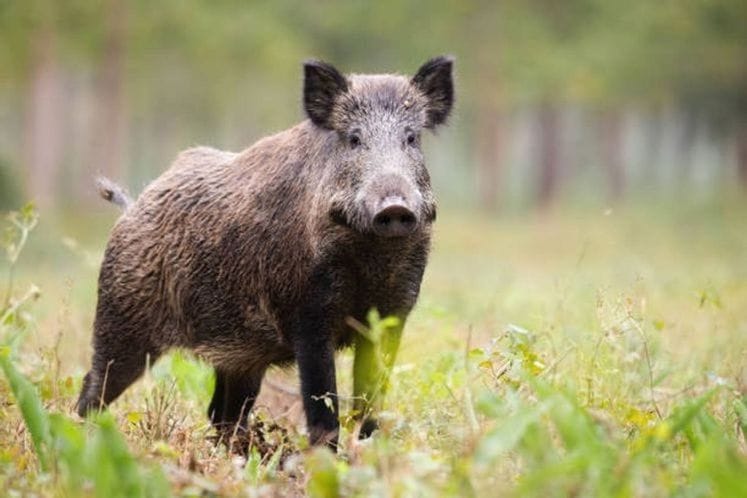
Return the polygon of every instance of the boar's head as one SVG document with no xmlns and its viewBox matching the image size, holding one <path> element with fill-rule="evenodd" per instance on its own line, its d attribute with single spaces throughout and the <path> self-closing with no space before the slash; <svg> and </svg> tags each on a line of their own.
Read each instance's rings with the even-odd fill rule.
<svg viewBox="0 0 747 498">
<path fill-rule="evenodd" d="M 361 233 L 382 237 L 407 237 L 431 223 L 436 217 L 436 207 L 421 147 L 421 136 L 425 129 L 433 129 L 445 122 L 452 108 L 454 97 L 452 74 L 453 59 L 447 57 L 437 57 L 425 63 L 412 78 L 398 75 L 344 75 L 327 63 L 316 61 L 306 62 L 304 68 L 304 106 L 309 119 L 325 136 L 324 156 L 319 160 L 324 163 L 324 187 L 327 211 L 333 221 Z"/>
</svg>

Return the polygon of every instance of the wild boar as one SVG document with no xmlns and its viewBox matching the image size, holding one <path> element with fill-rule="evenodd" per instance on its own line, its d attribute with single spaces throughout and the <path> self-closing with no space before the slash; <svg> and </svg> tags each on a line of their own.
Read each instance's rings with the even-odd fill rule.
<svg viewBox="0 0 747 498">
<path fill-rule="evenodd" d="M 356 413 L 366 418 L 378 403 L 398 347 L 402 326 L 417 299 L 428 255 L 436 206 L 421 147 L 421 133 L 444 123 L 451 112 L 454 96 L 451 57 L 437 57 L 425 63 L 412 78 L 398 75 L 344 75 L 327 63 L 312 60 L 304 64 L 303 105 L 308 119 L 287 130 L 262 139 L 239 154 L 202 147 L 186 150 L 133 201 L 113 183 L 100 184 L 103 196 L 125 208 L 112 231 L 101 266 L 94 326 L 92 367 L 86 375 L 76 409 L 81 416 L 109 404 L 143 373 L 145 367 L 171 348 L 189 348 L 215 366 L 216 383 L 208 414 L 216 428 L 244 426 L 267 367 L 297 362 L 310 442 L 335 445 L 339 426 L 334 356 L 336 349 L 355 344 L 354 389 Z M 395 315 L 401 324 L 384 338 L 384 362 L 374 359 L 374 344 L 351 328 L 350 318 L 363 322 L 372 307 L 383 316 Z M 366 436 L 376 425 L 367 417 L 361 432 Z"/>
</svg>

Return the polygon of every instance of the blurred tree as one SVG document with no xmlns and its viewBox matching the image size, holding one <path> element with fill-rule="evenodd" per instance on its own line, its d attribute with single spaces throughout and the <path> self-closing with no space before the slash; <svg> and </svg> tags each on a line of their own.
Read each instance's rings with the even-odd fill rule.
<svg viewBox="0 0 747 498">
<path fill-rule="evenodd" d="M 61 164 L 64 129 L 63 114 L 63 97 L 61 85 L 61 70 L 58 58 L 58 40 L 56 31 L 50 20 L 44 19 L 29 34 L 30 52 L 24 124 L 24 150 L 23 157 L 25 165 L 27 186 L 33 200 L 44 208 L 54 203 L 56 193 L 55 189 Z"/>
<path fill-rule="evenodd" d="M 623 118 L 621 113 L 618 109 L 613 109 L 602 114 L 600 126 L 601 135 L 602 161 L 608 174 L 609 194 L 611 201 L 619 200 L 624 194 L 626 178 L 622 154 L 623 146 L 622 142 Z"/>
<path fill-rule="evenodd" d="M 560 131 L 560 115 L 556 104 L 548 101 L 540 106 L 538 116 L 538 156 L 539 168 L 537 200 L 539 206 L 546 209 L 554 202 L 558 194 L 559 178 L 561 172 Z"/>
<path fill-rule="evenodd" d="M 0 2 L 0 30 L 3 34 L 4 43 L 0 44 L 0 64 L 6 77 L 16 84 L 9 87 L 20 86 L 24 103 L 22 169 L 28 195 L 36 202 L 44 206 L 50 206 L 55 202 L 68 132 L 64 69 L 65 59 L 71 59 L 86 52 L 95 38 L 97 30 L 91 13 L 96 11 L 95 5 L 85 0 L 69 0 L 65 2 L 57 2 L 53 0 L 29 0 L 24 2 Z"/>
<path fill-rule="evenodd" d="M 461 51 L 465 53 L 465 66 L 468 71 L 474 71 L 474 82 L 468 86 L 466 92 L 478 96 L 479 102 L 468 102 L 474 109 L 476 130 L 474 134 L 477 168 L 477 193 L 480 206 L 487 211 L 495 211 L 500 201 L 503 173 L 504 147 L 507 142 L 505 121 L 509 102 L 504 94 L 503 53 L 507 48 L 507 41 L 503 24 L 501 4 L 496 2 L 479 2 L 464 20 L 463 32 L 469 32 L 483 42 L 475 44 L 470 37 L 462 39 Z"/>
<path fill-rule="evenodd" d="M 200 141 L 231 148 L 244 146 L 269 129 L 283 128 L 302 116 L 298 89 L 301 59 L 323 57 L 350 71 L 402 70 L 411 73 L 428 57 L 444 52 L 457 55 L 459 125 L 465 129 L 477 168 L 464 168 L 464 175 L 476 173 L 479 204 L 493 211 L 500 203 L 520 132 L 511 116 L 533 113 L 538 123 L 532 134 L 536 202 L 551 204 L 565 178 L 583 169 L 572 166 L 586 162 L 599 167 L 611 198 L 620 198 L 630 185 L 625 154 L 631 116 L 642 116 L 653 132 L 645 134 L 649 169 L 672 155 L 678 166 L 676 174 L 690 182 L 687 166 L 702 167 L 690 158 L 697 136 L 707 130 L 722 145 L 737 143 L 737 176 L 747 185 L 747 10 L 743 0 L 685 0 L 678 2 L 587 0 L 519 0 L 452 2 L 445 0 L 318 2 L 242 2 L 235 0 L 165 0 L 155 5 L 144 0 L 54 0 L 0 1 L 0 93 L 22 97 L 24 105 L 24 173 L 31 196 L 53 203 L 61 168 L 88 176 L 99 171 L 124 179 L 130 166 L 131 181 L 149 179 L 180 149 Z M 69 127 L 71 91 L 91 102 L 92 126 Z M 592 157 L 567 145 L 566 123 L 583 123 L 585 143 L 598 144 Z M 682 133 L 673 154 L 662 154 L 662 142 L 669 139 L 675 118 Z M 89 142 L 89 157 L 72 157 L 69 144 L 74 133 L 76 142 Z M 88 178 L 68 180 L 69 185 L 89 185 Z M 84 82 L 71 90 L 71 75 Z M 74 169 L 71 160 L 84 165 Z"/>
<path fill-rule="evenodd" d="M 562 170 L 562 105 L 569 101 L 573 70 L 578 64 L 573 58 L 578 41 L 583 35 L 585 25 L 592 13 L 586 0 L 576 0 L 560 3 L 547 0 L 516 1 L 508 0 L 502 12 L 502 25 L 508 41 L 502 66 L 509 94 L 513 96 L 514 105 L 534 105 L 537 110 L 537 127 L 534 135 L 536 140 L 537 188 L 536 192 L 537 202 L 543 208 L 550 206 L 558 196 Z M 536 64 L 541 59 L 544 64 Z"/>
<path fill-rule="evenodd" d="M 726 137 L 733 136 L 738 145 L 747 134 L 742 132 L 747 126 L 747 18 L 747 6 L 743 0 L 693 0 L 653 3 L 637 0 L 630 9 L 635 14 L 634 35 L 625 50 L 619 52 L 618 71 L 633 89 L 635 100 L 641 105 L 649 107 L 665 104 L 679 109 L 683 116 L 677 158 L 680 176 L 687 175 L 691 167 L 691 150 L 697 124 L 702 124 L 716 131 L 716 136 Z M 747 170 L 747 164 L 738 159 L 738 170 Z"/>
<path fill-rule="evenodd" d="M 16 209 L 23 204 L 23 200 L 19 186 L 16 181 L 16 178 L 12 175 L 12 171 L 8 162 L 4 158 L 0 157 L 0 210 L 4 211 L 9 210 Z"/>
<path fill-rule="evenodd" d="M 128 0 L 106 0 L 102 11 L 104 30 L 102 48 L 96 64 L 97 72 L 94 85 L 95 103 L 91 145 L 92 149 L 85 170 L 90 179 L 99 174 L 103 174 L 111 178 L 120 178 L 125 176 L 124 168 L 127 140 L 128 117 L 125 87 L 126 83 L 126 50 L 128 34 Z M 80 182 L 82 186 L 90 182 Z"/>
</svg>

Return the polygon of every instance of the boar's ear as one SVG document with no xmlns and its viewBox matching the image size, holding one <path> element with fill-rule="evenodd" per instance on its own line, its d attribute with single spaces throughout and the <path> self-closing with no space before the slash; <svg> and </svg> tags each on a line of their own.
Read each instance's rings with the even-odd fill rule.
<svg viewBox="0 0 747 498">
<path fill-rule="evenodd" d="M 432 128 L 445 122 L 452 108 L 454 97 L 452 70 L 454 58 L 447 56 L 441 56 L 432 59 L 423 64 L 411 81 L 412 85 L 421 91 L 428 99 L 426 127 Z"/>
<path fill-rule="evenodd" d="M 304 63 L 304 108 L 311 121 L 317 125 L 326 128 L 331 129 L 330 117 L 332 112 L 336 97 L 347 90 L 347 80 L 338 70 L 331 65 L 320 61 L 311 60 Z"/>
</svg>

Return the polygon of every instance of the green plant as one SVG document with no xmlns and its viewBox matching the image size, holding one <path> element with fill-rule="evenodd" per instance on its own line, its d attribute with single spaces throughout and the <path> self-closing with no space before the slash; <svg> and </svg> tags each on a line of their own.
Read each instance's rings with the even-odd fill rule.
<svg viewBox="0 0 747 498">
<path fill-rule="evenodd" d="M 170 489 L 159 469 L 145 467 L 138 464 L 118 430 L 114 418 L 106 412 L 93 418 L 91 431 L 60 414 L 50 413 L 43 406 L 36 387 L 17 368 L 12 358 L 17 341 L 12 344 L 8 340 L 10 328 L 22 329 L 23 323 L 18 320 L 19 307 L 28 301 L 28 296 L 16 301 L 9 296 L 0 321 L 0 335 L 6 342 L 0 348 L 0 366 L 11 390 L 33 444 L 41 473 L 51 474 L 70 495 L 81 495 L 92 485 L 94 495 L 104 497 L 160 497 L 170 495 Z M 12 270 L 38 218 L 32 206 L 27 206 L 19 212 L 13 213 L 8 217 L 18 234 L 18 238 L 9 237 L 6 241 L 7 258 Z M 12 294 L 12 276 L 8 284 L 8 295 Z"/>
</svg>

